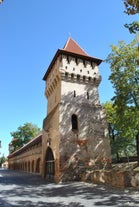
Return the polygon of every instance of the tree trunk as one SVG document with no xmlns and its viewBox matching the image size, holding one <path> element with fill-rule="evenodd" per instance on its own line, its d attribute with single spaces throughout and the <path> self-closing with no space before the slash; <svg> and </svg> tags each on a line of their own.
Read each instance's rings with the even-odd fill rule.
<svg viewBox="0 0 139 207">
<path fill-rule="evenodd" d="M 139 131 L 136 136 L 136 147 L 137 153 L 137 157 L 138 167 L 139 165 Z"/>
<path fill-rule="evenodd" d="M 116 154 L 117 160 L 117 162 L 120 162 L 120 159 L 118 151 Z"/>
</svg>

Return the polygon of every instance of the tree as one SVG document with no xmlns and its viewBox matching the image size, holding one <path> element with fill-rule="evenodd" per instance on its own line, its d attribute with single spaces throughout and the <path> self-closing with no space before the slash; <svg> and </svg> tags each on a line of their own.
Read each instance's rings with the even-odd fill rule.
<svg viewBox="0 0 139 207">
<path fill-rule="evenodd" d="M 127 28 L 128 28 L 128 29 L 131 34 L 133 33 L 136 34 L 134 33 L 139 32 L 139 22 L 137 21 L 133 21 L 133 22 L 129 24 L 127 24 L 123 25 Z"/>
<path fill-rule="evenodd" d="M 103 106 L 105 110 L 107 118 L 108 126 L 110 141 L 111 148 L 112 158 L 115 158 L 116 156 L 116 160 L 119 161 L 119 157 L 120 147 L 121 142 L 119 142 L 118 136 L 118 132 L 116 126 L 117 121 L 116 118 L 116 108 L 112 102 L 106 102 Z"/>
<path fill-rule="evenodd" d="M 35 125 L 31 123 L 25 123 L 23 126 L 19 126 L 17 130 L 18 131 L 11 132 L 11 136 L 15 138 L 12 142 L 13 148 L 14 146 L 14 151 L 18 149 L 24 145 L 28 142 L 33 138 L 38 135 L 41 131 L 40 128 L 39 128 Z"/>
<path fill-rule="evenodd" d="M 6 160 L 6 158 L 3 153 L 3 156 L 1 158 L 1 164 L 3 164 Z"/>
<path fill-rule="evenodd" d="M 126 11 L 125 9 L 125 13 L 127 13 L 129 15 L 133 15 L 137 13 L 139 13 L 139 0 L 123 0 L 125 7 Z"/>
<path fill-rule="evenodd" d="M 111 81 L 115 90 L 115 95 L 112 100 L 114 101 L 114 105 L 116 106 L 116 112 L 119 124 L 121 127 L 121 137 L 125 137 L 136 140 L 136 149 L 137 153 L 138 163 L 139 165 L 139 57 L 137 48 L 137 44 L 136 40 L 133 40 L 130 44 L 126 44 L 123 42 L 119 42 L 119 45 L 117 46 L 112 45 L 112 51 L 109 55 L 107 59 L 107 61 L 110 65 L 111 70 L 111 74 L 109 78 Z"/>
<path fill-rule="evenodd" d="M 108 125 L 109 133 L 111 148 L 112 158 L 116 159 L 117 163 L 118 161 L 119 163 L 121 155 L 122 156 L 126 156 L 128 157 L 135 154 L 135 146 L 134 141 L 133 139 L 129 139 L 131 138 L 125 134 L 123 136 L 122 130 L 123 124 L 122 126 L 118 116 L 117 115 L 117 106 L 112 102 L 107 102 L 102 106 L 104 107 L 106 112 Z"/>
<path fill-rule="evenodd" d="M 2 165 L 6 160 L 5 155 L 4 157 L 4 153 L 2 157 L 0 157 L 0 168 Z"/>
<path fill-rule="evenodd" d="M 139 13 L 139 0 L 123 0 L 124 2 L 125 8 L 125 10 L 126 8 L 125 13 L 129 15 L 134 15 L 138 13 Z M 123 25 L 127 28 L 128 28 L 129 32 L 131 33 L 135 33 L 139 31 L 139 21 L 133 21 L 133 22 L 129 24 L 127 24 Z"/>
</svg>

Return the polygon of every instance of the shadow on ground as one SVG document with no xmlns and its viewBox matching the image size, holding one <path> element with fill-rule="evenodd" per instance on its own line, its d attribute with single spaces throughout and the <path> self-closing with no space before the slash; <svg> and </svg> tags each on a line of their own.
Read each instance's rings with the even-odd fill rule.
<svg viewBox="0 0 139 207">
<path fill-rule="evenodd" d="M 0 206 L 5 207 L 12 207 L 10 206 L 16 207 L 20 206 L 33 207 L 35 206 L 40 207 L 87 207 L 97 206 L 96 207 L 100 206 L 104 207 L 105 206 L 111 206 L 115 207 L 122 206 L 124 207 L 129 206 L 139 206 L 139 193 L 131 189 L 116 189 L 100 185 L 94 185 L 89 183 L 85 183 L 81 182 L 56 184 L 47 182 L 38 175 L 34 175 L 29 173 L 21 172 L 6 170 L 0 170 Z"/>
</svg>

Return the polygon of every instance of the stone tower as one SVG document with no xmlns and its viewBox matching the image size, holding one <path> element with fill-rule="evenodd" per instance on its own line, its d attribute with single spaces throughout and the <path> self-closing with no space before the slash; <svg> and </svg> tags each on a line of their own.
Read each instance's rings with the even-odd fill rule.
<svg viewBox="0 0 139 207">
<path fill-rule="evenodd" d="M 48 101 L 47 110 L 47 115 L 43 123 L 43 139 L 42 143 L 43 147 L 42 164 L 42 175 L 48 179 L 53 179 L 58 182 L 61 180 L 74 180 L 79 179 L 80 173 L 87 168 L 96 169 L 105 167 L 111 162 L 109 137 L 108 136 L 108 131 L 105 113 L 100 103 L 98 91 L 98 87 L 101 81 L 101 77 L 99 73 L 98 67 L 102 60 L 88 55 L 72 38 L 69 38 L 63 49 L 58 49 L 48 68 L 46 73 L 43 78 L 46 83 L 45 94 Z"/>
</svg>

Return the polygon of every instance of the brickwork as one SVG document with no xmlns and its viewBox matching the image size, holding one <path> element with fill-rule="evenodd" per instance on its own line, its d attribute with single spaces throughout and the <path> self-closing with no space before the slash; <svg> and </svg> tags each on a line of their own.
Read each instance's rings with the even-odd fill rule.
<svg viewBox="0 0 139 207">
<path fill-rule="evenodd" d="M 9 169 L 20 170 L 21 170 L 34 173 L 41 173 L 42 163 L 42 135 L 38 135 L 40 136 L 36 137 L 24 146 L 18 150 L 12 153 L 8 156 L 8 160 L 9 166 L 8 164 Z"/>
</svg>

